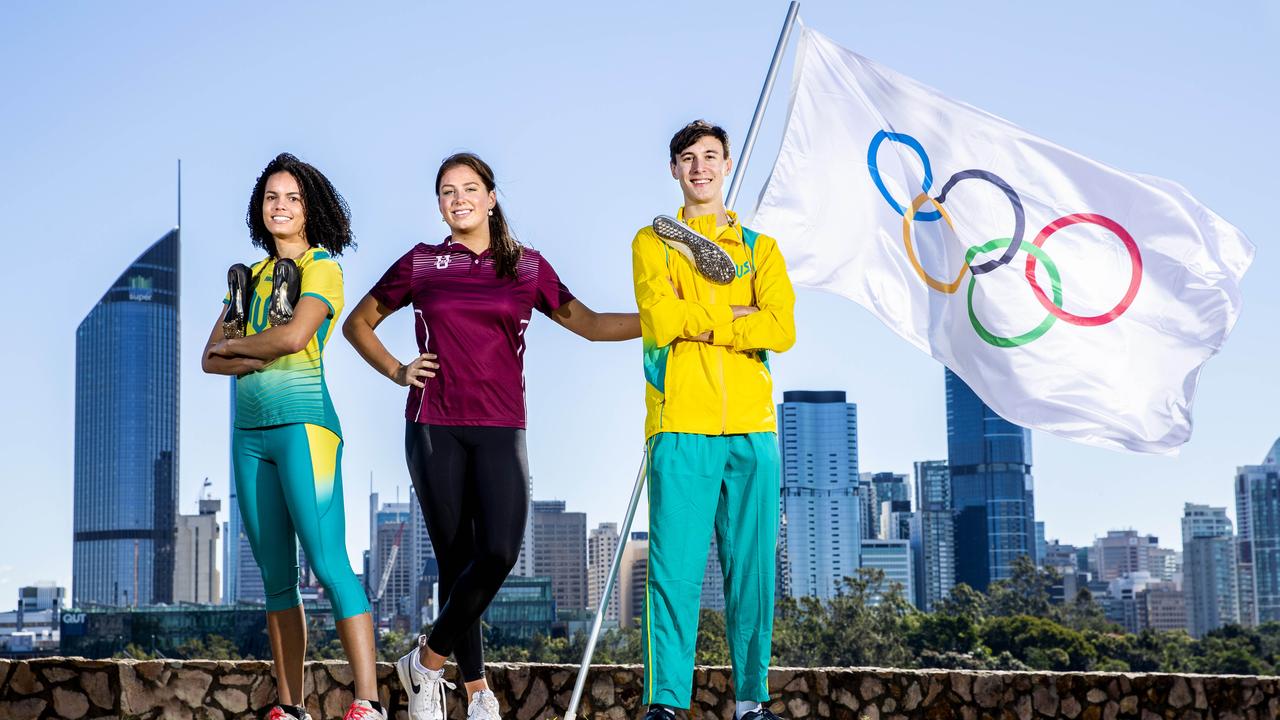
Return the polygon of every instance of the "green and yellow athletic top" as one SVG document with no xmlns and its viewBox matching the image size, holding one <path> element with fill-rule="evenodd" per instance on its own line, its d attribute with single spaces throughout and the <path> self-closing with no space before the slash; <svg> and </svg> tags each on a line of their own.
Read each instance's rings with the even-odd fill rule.
<svg viewBox="0 0 1280 720">
<path fill-rule="evenodd" d="M 724 249 L 738 268 L 736 277 L 728 286 L 718 286 L 701 277 L 683 255 L 670 249 L 648 225 L 638 231 L 632 243 L 634 284 L 642 331 L 646 385 L 646 439 L 662 432 L 726 435 L 776 431 L 775 409 L 767 352 L 783 352 L 795 344 L 794 295 L 783 258 L 774 239 L 741 226 L 732 210 L 728 214 L 730 225 L 717 228 L 715 215 L 685 218 L 681 209 L 677 218 Z M 732 305 L 755 306 L 760 311 L 734 320 Z M 681 341 L 710 331 L 711 343 Z"/>
<path fill-rule="evenodd" d="M 341 437 L 340 424 L 325 381 L 322 354 L 335 328 L 344 303 L 342 270 L 338 263 L 323 248 L 313 247 L 296 260 L 301 276 L 301 297 L 314 297 L 325 303 L 329 311 L 316 333 L 301 351 L 275 359 L 262 370 L 237 378 L 234 427 L 242 429 L 253 429 L 295 423 L 309 423 L 326 428 Z M 245 336 L 262 332 L 269 327 L 267 317 L 276 258 L 267 257 L 250 268 L 254 286 Z"/>
</svg>

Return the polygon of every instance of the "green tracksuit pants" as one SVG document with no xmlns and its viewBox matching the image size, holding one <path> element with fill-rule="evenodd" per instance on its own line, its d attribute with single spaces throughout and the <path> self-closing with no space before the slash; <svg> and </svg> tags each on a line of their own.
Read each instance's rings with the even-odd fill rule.
<svg viewBox="0 0 1280 720">
<path fill-rule="evenodd" d="M 733 663 L 736 700 L 768 701 L 767 673 L 771 655 L 780 482 L 780 464 L 776 433 L 765 432 L 740 435 L 715 436 L 681 433 L 660 433 L 650 438 L 648 479 L 649 497 L 649 554 L 642 636 L 645 670 L 643 702 L 679 708 L 689 707 L 702 584 L 713 527 L 724 577 L 727 637 Z"/>
</svg>

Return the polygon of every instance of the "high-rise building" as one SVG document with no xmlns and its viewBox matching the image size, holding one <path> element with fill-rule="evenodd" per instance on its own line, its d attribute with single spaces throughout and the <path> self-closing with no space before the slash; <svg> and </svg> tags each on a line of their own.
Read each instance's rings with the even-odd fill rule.
<svg viewBox="0 0 1280 720">
<path fill-rule="evenodd" d="M 1237 467 L 1236 484 L 1237 523 L 1239 527 L 1238 568 L 1240 599 L 1240 619 L 1242 624 L 1251 625 L 1280 620 L 1280 440 L 1276 440 L 1261 464 Z"/>
<path fill-rule="evenodd" d="M 229 489 L 228 520 L 223 527 L 223 563 L 222 574 L 223 584 L 222 599 L 225 604 L 250 603 L 265 603 L 265 592 L 262 577 L 247 536 L 241 514 L 234 474 L 234 460 L 229 457 Z M 234 419 L 236 415 L 236 378 L 232 377 L 229 382 L 230 393 L 229 436 L 228 447 L 231 447 L 231 438 L 234 434 Z"/>
<path fill-rule="evenodd" d="M 871 473 L 860 473 L 857 485 L 858 506 L 860 534 L 860 538 L 875 538 L 879 528 L 877 504 L 875 490 L 870 480 Z"/>
<path fill-rule="evenodd" d="M 547 501 L 535 500 L 533 504 L 533 565 L 534 577 L 551 577 L 557 611 L 581 610 L 587 607 L 587 581 L 586 514 L 581 512 L 566 512 L 566 502 L 558 500 Z"/>
<path fill-rule="evenodd" d="M 517 560 L 510 574 L 519 577 L 534 577 L 534 544 L 535 540 L 534 535 L 533 506 L 532 500 L 526 507 L 526 521 L 523 539 Z M 532 474 L 527 481 L 528 498 L 532 499 Z"/>
<path fill-rule="evenodd" d="M 1046 546 L 1045 525 L 1043 521 L 1035 521 L 1034 526 L 1036 554 L 1034 560 L 1037 565 L 1041 565 L 1047 549 Z"/>
<path fill-rule="evenodd" d="M 1184 630 L 1187 625 L 1187 610 L 1185 594 L 1174 583 L 1160 581 L 1150 584 L 1137 594 L 1139 628 L 1165 632 Z"/>
<path fill-rule="evenodd" d="M 837 593 L 844 577 L 853 575 L 859 566 L 863 533 L 861 527 L 861 507 L 858 490 L 857 410 L 842 391 L 787 391 L 778 410 L 782 464 L 782 512 L 786 526 L 785 543 L 778 549 L 786 555 L 784 564 L 790 575 L 783 583 L 793 596 L 812 596 L 829 599 Z"/>
<path fill-rule="evenodd" d="M 410 606 L 414 590 L 415 572 L 411 547 L 410 502 L 391 502 L 379 504 L 379 493 L 370 493 L 371 510 L 369 572 L 365 579 L 368 595 L 376 610 L 375 623 L 391 624 L 399 619 L 416 627 Z"/>
<path fill-rule="evenodd" d="M 864 529 L 863 537 L 872 538 L 890 539 L 889 526 L 884 523 L 885 503 L 899 503 L 891 506 L 901 513 L 904 506 L 909 512 L 910 504 L 910 495 L 907 475 L 889 472 L 864 472 L 859 475 L 859 488 L 870 488 L 869 503 L 870 526 Z"/>
<path fill-rule="evenodd" d="M 220 527 L 216 517 L 221 505 L 221 500 L 206 497 L 198 500 L 198 513 L 194 515 L 178 514 L 175 554 L 175 572 L 173 580 L 173 601 L 204 604 L 218 604 L 221 599 L 221 584 L 216 562 L 219 550 Z"/>
<path fill-rule="evenodd" d="M 436 584 L 439 578 L 438 562 L 426 527 L 425 520 L 414 486 L 410 483 L 410 518 L 409 525 L 406 529 L 411 573 L 411 608 L 410 615 L 413 622 L 412 629 L 416 630 L 426 622 L 433 622 L 438 610 L 435 597 Z"/>
<path fill-rule="evenodd" d="M 633 531 L 624 549 L 617 581 L 620 586 L 620 609 L 619 624 L 624 628 L 639 624 L 644 612 L 645 592 L 647 577 L 649 539 L 646 531 Z"/>
<path fill-rule="evenodd" d="M 152 245 L 121 273 L 82 321 L 76 331 L 74 496 L 73 505 L 73 604 L 123 606 L 173 602 L 174 549 L 178 495 L 180 336 L 179 327 L 180 233 L 176 227 Z"/>
<path fill-rule="evenodd" d="M 956 580 L 984 592 L 990 582 L 1011 577 L 1014 560 L 1021 556 L 1035 557 L 1033 479 L 1030 431 L 1003 419 L 984 403 L 957 375 L 947 368 L 945 375 L 949 467 L 951 479 L 957 553 Z"/>
<path fill-rule="evenodd" d="M 878 539 L 899 539 L 906 540 L 910 538 L 910 528 L 913 514 L 911 510 L 910 502 L 906 500 L 890 500 L 880 503 L 880 525 L 878 533 Z"/>
<path fill-rule="evenodd" d="M 1158 548 L 1158 537 L 1150 535 L 1140 535 L 1134 530 L 1110 530 L 1105 537 L 1094 539 L 1094 562 L 1096 566 L 1095 578 L 1106 582 L 1139 572 L 1150 572 L 1154 576 L 1152 557 L 1153 551 Z"/>
<path fill-rule="evenodd" d="M 950 496 L 950 478 L 946 460 L 915 462 L 915 480 L 917 508 L 912 516 L 910 534 L 915 582 L 914 594 L 919 607 L 926 612 L 932 611 L 937 602 L 949 595 L 955 583 L 955 538 Z"/>
<path fill-rule="evenodd" d="M 1192 636 L 1197 638 L 1218 627 L 1239 622 L 1239 597 L 1235 559 L 1236 547 L 1231 520 L 1227 517 L 1226 508 L 1185 503 L 1182 524 L 1183 558 L 1183 586 L 1186 602 L 1187 629 Z"/>
<path fill-rule="evenodd" d="M 881 569 L 884 573 L 885 591 L 892 584 L 900 585 L 903 596 L 912 606 L 916 604 L 914 589 L 911 552 L 908 540 L 898 540 L 868 539 L 863 541 L 861 548 L 861 567 Z M 871 599 L 871 603 L 879 603 L 880 593 L 876 592 Z"/>
<path fill-rule="evenodd" d="M 596 528 L 590 531 L 587 542 L 587 577 L 588 591 L 587 608 L 593 610 L 598 609 L 619 542 L 618 524 L 612 522 L 602 523 Z M 605 620 L 617 623 L 620 615 L 620 582 L 615 579 L 605 613 Z"/>
</svg>

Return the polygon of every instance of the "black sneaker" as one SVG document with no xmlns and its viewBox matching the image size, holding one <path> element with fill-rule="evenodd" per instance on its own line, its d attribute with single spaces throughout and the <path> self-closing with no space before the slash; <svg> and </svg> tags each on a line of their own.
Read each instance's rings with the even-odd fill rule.
<svg viewBox="0 0 1280 720">
<path fill-rule="evenodd" d="M 660 215 L 654 218 L 652 226 L 656 234 L 670 246 L 685 256 L 694 266 L 698 273 L 711 282 L 720 285 L 730 284 L 737 275 L 736 265 L 727 253 L 714 242 L 701 235 L 683 223 L 669 216 Z"/>
<path fill-rule="evenodd" d="M 750 711 L 744 714 L 742 720 L 782 720 L 779 716 L 770 711 L 767 707 L 762 706 L 762 707 L 756 710 Z"/>
<path fill-rule="evenodd" d="M 676 715 L 673 709 L 669 707 L 660 705 L 650 705 L 646 714 L 643 720 L 676 720 Z"/>
<path fill-rule="evenodd" d="M 275 263 L 268 315 L 268 321 L 273 326 L 286 324 L 292 319 L 295 306 L 300 296 L 300 282 L 301 272 L 294 261 L 290 259 L 279 259 Z"/>
<path fill-rule="evenodd" d="M 230 301 L 223 319 L 223 330 L 225 339 L 240 338 L 245 336 L 251 297 L 251 277 L 250 270 L 246 265 L 238 263 L 230 267 L 227 274 Z"/>
</svg>

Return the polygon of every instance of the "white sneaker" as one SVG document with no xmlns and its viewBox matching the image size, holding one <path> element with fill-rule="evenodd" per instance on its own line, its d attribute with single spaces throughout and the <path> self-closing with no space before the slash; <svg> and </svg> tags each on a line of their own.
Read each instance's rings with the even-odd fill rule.
<svg viewBox="0 0 1280 720">
<path fill-rule="evenodd" d="M 344 716 L 344 720 L 387 720 L 387 713 L 383 710 L 376 710 L 369 701 L 363 700 L 355 700 L 349 707 Z"/>
<path fill-rule="evenodd" d="M 469 720 L 501 720 L 499 703 L 494 693 L 488 688 L 474 693 L 469 704 L 467 716 Z"/>
<path fill-rule="evenodd" d="M 409 700 L 409 716 L 411 720 L 446 720 L 446 689 L 455 689 L 456 685 L 445 680 L 443 670 L 435 671 L 425 668 L 420 661 L 421 650 L 426 644 L 426 635 L 420 635 L 416 646 L 397 662 L 397 670 L 400 680 Z"/>
</svg>

